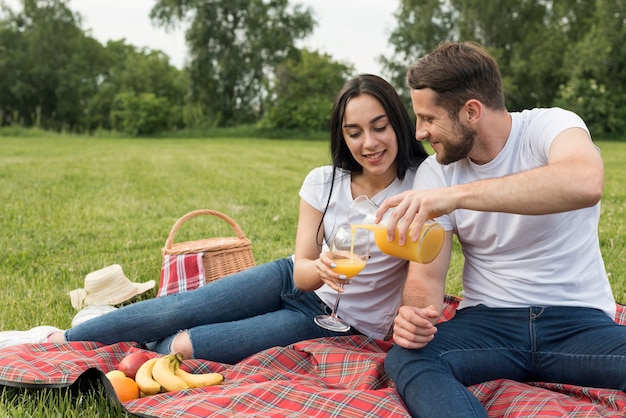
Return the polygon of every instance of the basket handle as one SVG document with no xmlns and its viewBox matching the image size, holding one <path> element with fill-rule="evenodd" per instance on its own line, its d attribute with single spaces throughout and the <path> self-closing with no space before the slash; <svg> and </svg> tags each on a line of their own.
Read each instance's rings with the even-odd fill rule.
<svg viewBox="0 0 626 418">
<path fill-rule="evenodd" d="M 218 211 L 206 209 L 201 209 L 189 212 L 176 221 L 170 231 L 164 247 L 164 249 L 170 249 L 174 242 L 174 238 L 178 230 L 187 220 L 200 215 L 210 215 L 215 216 L 227 222 L 231 227 L 239 239 L 246 239 L 245 234 L 238 224 L 231 218 L 224 214 Z"/>
</svg>

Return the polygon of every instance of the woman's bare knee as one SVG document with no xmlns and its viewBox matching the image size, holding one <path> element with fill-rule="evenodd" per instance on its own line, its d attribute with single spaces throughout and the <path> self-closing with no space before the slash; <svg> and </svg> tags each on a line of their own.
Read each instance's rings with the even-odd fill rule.
<svg viewBox="0 0 626 418">
<path fill-rule="evenodd" d="M 193 357 L 193 353 L 192 344 L 188 332 L 182 331 L 176 335 L 172 341 L 170 349 L 172 353 L 181 353 L 185 359 L 190 359 Z"/>
</svg>

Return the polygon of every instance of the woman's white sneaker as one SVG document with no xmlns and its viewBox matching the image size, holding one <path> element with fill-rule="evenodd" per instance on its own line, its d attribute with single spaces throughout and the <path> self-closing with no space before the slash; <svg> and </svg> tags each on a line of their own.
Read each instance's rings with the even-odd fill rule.
<svg viewBox="0 0 626 418">
<path fill-rule="evenodd" d="M 64 331 L 62 329 L 50 326 L 38 326 L 26 331 L 10 331 L 0 332 L 0 349 L 3 348 L 21 344 L 36 343 L 40 343 L 45 342 L 51 334 Z"/>
</svg>

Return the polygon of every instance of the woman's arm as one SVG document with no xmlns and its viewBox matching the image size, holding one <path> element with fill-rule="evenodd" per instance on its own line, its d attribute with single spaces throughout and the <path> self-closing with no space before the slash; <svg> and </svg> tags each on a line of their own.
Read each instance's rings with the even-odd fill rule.
<svg viewBox="0 0 626 418">
<path fill-rule="evenodd" d="M 322 245 L 324 234 L 323 224 L 319 227 L 323 214 L 305 201 L 301 199 L 300 202 L 299 217 L 295 248 L 294 279 L 296 286 L 303 291 L 310 291 L 318 289 L 325 283 L 337 291 L 341 291 L 339 275 L 330 266 L 332 261 L 326 252 L 322 253 Z"/>
</svg>

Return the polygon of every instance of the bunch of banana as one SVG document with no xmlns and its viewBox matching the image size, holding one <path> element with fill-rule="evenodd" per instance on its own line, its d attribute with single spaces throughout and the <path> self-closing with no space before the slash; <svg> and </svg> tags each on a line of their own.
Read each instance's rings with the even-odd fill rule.
<svg viewBox="0 0 626 418">
<path fill-rule="evenodd" d="M 154 365 L 152 372 L 153 379 L 160 384 L 165 391 L 177 391 L 190 388 L 186 382 L 176 375 L 176 371 L 180 366 L 182 359 L 176 355 L 168 355 L 157 360 Z"/>
<path fill-rule="evenodd" d="M 192 374 L 181 369 L 182 357 L 181 353 L 177 353 L 162 357 L 150 359 L 139 368 L 135 377 L 135 381 L 143 395 L 152 395 L 161 392 L 172 391 L 209 386 L 219 384 L 223 382 L 223 376 L 219 373 Z"/>
<path fill-rule="evenodd" d="M 160 358 L 153 358 L 148 360 L 140 366 L 136 373 L 135 380 L 140 390 L 141 394 L 145 396 L 157 394 L 161 391 L 161 385 L 153 379 L 152 374 L 153 368 L 155 364 Z"/>
</svg>

